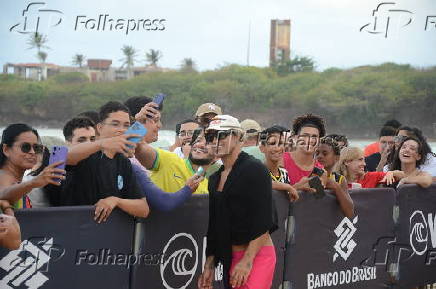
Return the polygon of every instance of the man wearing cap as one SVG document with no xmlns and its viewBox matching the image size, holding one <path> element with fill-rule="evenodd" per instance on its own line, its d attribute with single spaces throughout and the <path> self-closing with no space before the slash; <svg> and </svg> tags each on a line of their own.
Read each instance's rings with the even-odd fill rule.
<svg viewBox="0 0 436 289">
<path fill-rule="evenodd" d="M 223 166 L 209 178 L 209 222 L 207 236 L 206 260 L 203 272 L 198 281 L 198 287 L 202 289 L 211 288 L 214 275 L 214 268 L 219 263 L 223 263 L 224 273 L 224 284 L 226 288 L 254 289 L 263 289 L 270 288 L 273 277 L 276 259 L 275 251 L 270 234 L 277 227 L 273 220 L 272 182 L 267 169 L 262 163 L 241 150 L 243 142 L 244 133 L 238 119 L 228 115 L 217 115 L 210 123 L 205 134 L 206 142 L 223 161 Z"/>
<path fill-rule="evenodd" d="M 221 115 L 222 113 L 221 107 L 213 103 L 205 103 L 201 105 L 200 105 L 197 110 L 195 114 L 195 120 L 201 124 L 201 126 L 206 127 L 208 126 L 212 118 L 213 118 L 217 115 Z"/>
<path fill-rule="evenodd" d="M 245 133 L 245 140 L 243 146 L 243 147 L 258 146 L 258 138 L 259 134 L 262 130 L 261 126 L 254 120 L 250 119 L 247 119 L 241 122 L 241 126 L 243 130 Z"/>
<path fill-rule="evenodd" d="M 260 151 L 259 144 L 259 134 L 262 130 L 261 126 L 254 120 L 251 119 L 247 119 L 241 122 L 241 126 L 245 134 L 244 139 L 245 137 L 245 140 L 243 144 L 242 151 L 243 151 L 264 162 L 265 162 L 265 158 L 264 154 Z"/>
</svg>

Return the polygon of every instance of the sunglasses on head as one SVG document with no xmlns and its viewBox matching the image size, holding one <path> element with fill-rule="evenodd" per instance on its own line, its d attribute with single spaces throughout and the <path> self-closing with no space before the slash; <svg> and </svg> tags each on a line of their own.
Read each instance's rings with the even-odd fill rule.
<svg viewBox="0 0 436 289">
<path fill-rule="evenodd" d="M 41 154 L 43 152 L 44 146 L 40 144 L 33 144 L 26 142 L 19 144 L 19 146 L 20 148 L 23 153 L 29 153 L 32 149 L 33 147 L 33 151 L 37 154 Z"/>
<path fill-rule="evenodd" d="M 219 138 L 217 139 L 220 140 L 224 139 L 229 136 L 232 132 L 231 130 L 228 130 L 224 131 L 210 131 L 205 133 L 206 144 L 207 143 L 211 143 L 215 138 Z"/>
</svg>

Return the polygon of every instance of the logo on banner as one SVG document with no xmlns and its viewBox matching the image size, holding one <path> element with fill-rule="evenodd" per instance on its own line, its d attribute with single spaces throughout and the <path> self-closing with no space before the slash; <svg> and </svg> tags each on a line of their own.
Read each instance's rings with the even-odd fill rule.
<svg viewBox="0 0 436 289">
<path fill-rule="evenodd" d="M 409 234 L 410 245 L 414 252 L 416 254 L 420 256 L 426 254 L 428 247 L 429 236 L 431 237 L 432 247 L 436 249 L 436 215 L 429 213 L 428 215 L 428 219 L 426 219 L 424 213 L 419 210 L 413 212 L 409 219 L 410 223 L 410 236 Z"/>
<path fill-rule="evenodd" d="M 357 244 L 352 238 L 354 234 L 355 234 L 357 230 L 355 226 L 358 220 L 358 215 L 352 221 L 348 218 L 346 216 L 336 228 L 334 232 L 338 238 L 334 246 L 336 252 L 333 257 L 333 262 L 335 262 L 338 256 L 342 257 L 346 261 L 349 257 L 353 251 Z"/>
<path fill-rule="evenodd" d="M 36 289 L 41 287 L 50 279 L 44 273 L 48 272 L 50 261 L 54 261 L 60 258 L 64 255 L 65 251 L 53 243 L 53 238 L 39 238 L 37 239 L 24 240 L 21 244 L 19 249 L 11 251 L 4 257 L 0 261 L 0 269 L 6 272 L 5 276 L 0 281 L 0 288 L 4 289 L 25 288 L 29 288 Z M 55 258 L 53 252 L 57 252 Z"/>
<path fill-rule="evenodd" d="M 163 284 L 166 289 L 183 289 L 188 287 L 192 281 L 198 266 L 198 247 L 197 243 L 191 234 L 183 233 L 178 233 L 171 238 L 163 249 L 162 256 L 165 256 L 166 260 L 160 264 L 160 271 Z M 179 283 L 176 285 L 172 283 Z"/>
</svg>

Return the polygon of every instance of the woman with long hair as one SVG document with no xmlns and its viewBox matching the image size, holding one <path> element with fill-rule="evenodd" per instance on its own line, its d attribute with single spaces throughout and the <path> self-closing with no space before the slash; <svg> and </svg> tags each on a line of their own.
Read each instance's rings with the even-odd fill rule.
<svg viewBox="0 0 436 289">
<path fill-rule="evenodd" d="M 40 143 L 39 135 L 36 130 L 25 124 L 11 124 L 3 131 L 1 143 L 0 158 L 0 199 L 7 200 L 16 208 L 31 208 L 31 203 L 27 195 L 32 189 L 46 186 L 47 184 L 60 185 L 59 179 L 64 179 L 65 170 L 56 168 L 60 162 L 50 165 L 41 170 L 39 174 L 31 180 L 27 181 L 22 181 L 25 171 L 33 168 L 37 162 L 37 155 L 43 153 L 43 147 Z"/>
<path fill-rule="evenodd" d="M 419 169 L 424 164 L 426 159 L 425 156 L 429 155 L 428 147 L 423 145 L 419 139 L 415 137 L 407 137 L 402 141 L 398 150 L 396 151 L 394 159 L 390 167 L 391 170 L 399 170 L 404 171 L 405 177 L 400 180 L 399 184 L 416 184 L 424 188 L 429 187 L 432 183 L 432 178 L 430 174 Z"/>
</svg>

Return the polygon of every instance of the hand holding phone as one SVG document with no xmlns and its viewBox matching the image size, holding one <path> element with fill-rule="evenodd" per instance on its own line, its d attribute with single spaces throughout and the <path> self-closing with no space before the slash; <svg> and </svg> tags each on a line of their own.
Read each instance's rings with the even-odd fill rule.
<svg viewBox="0 0 436 289">
<path fill-rule="evenodd" d="M 134 134 L 139 135 L 139 137 L 132 137 L 128 138 L 128 140 L 135 143 L 139 143 L 142 139 L 147 133 L 147 129 L 139 122 L 137 121 L 133 123 L 125 133 L 125 135 Z"/>
<path fill-rule="evenodd" d="M 53 146 L 51 149 L 49 161 L 49 165 L 51 165 L 59 162 L 61 163 L 54 168 L 63 170 L 65 169 L 68 153 L 68 148 L 65 146 Z M 62 180 L 60 179 L 56 179 L 56 181 L 60 182 Z"/>
<path fill-rule="evenodd" d="M 319 199 L 324 197 L 325 195 L 324 187 L 323 186 L 319 177 L 318 176 L 314 176 L 309 179 L 309 185 L 310 187 L 315 189 L 316 191 L 314 194 L 315 198 Z"/>
</svg>

